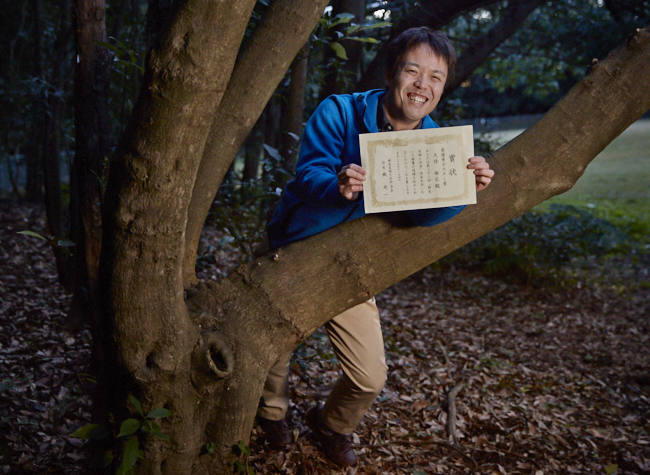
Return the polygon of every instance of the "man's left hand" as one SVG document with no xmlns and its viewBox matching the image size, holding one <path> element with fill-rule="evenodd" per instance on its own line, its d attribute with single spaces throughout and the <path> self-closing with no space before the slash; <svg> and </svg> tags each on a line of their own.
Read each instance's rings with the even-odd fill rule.
<svg viewBox="0 0 650 475">
<path fill-rule="evenodd" d="M 475 176 L 476 184 L 476 190 L 477 192 L 481 191 L 486 188 L 491 182 L 491 180 L 494 176 L 494 170 L 492 170 L 487 162 L 484 157 L 478 156 L 474 156 L 469 159 L 470 164 L 466 167 L 472 170 Z"/>
</svg>

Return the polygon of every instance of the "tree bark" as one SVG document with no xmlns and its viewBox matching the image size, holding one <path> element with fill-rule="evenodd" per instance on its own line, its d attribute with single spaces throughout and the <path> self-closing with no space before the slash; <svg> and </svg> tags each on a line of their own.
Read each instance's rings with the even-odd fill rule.
<svg viewBox="0 0 650 475">
<path fill-rule="evenodd" d="M 263 148 L 263 139 L 260 132 L 263 115 L 256 125 L 251 131 L 246 139 L 243 147 L 245 152 L 244 157 L 245 161 L 242 176 L 243 181 L 257 180 L 259 177 L 259 172 L 260 158 Z"/>
<path fill-rule="evenodd" d="M 44 130 L 42 137 L 44 145 L 43 162 L 46 213 L 49 234 L 56 237 L 64 237 L 66 233 L 63 221 L 63 210 L 60 165 L 61 161 L 60 150 L 60 120 L 65 98 L 57 94 L 49 94 L 46 100 L 46 105 L 48 112 L 45 119 Z M 69 0 L 63 0 L 61 4 L 61 15 L 59 21 L 57 37 L 54 47 L 54 54 L 50 84 L 57 91 L 62 91 L 63 83 L 65 59 L 68 54 L 70 25 L 70 4 Z M 73 274 L 72 263 L 70 254 L 63 251 L 68 249 L 55 245 L 53 247 L 59 281 L 68 292 L 73 291 Z"/>
<path fill-rule="evenodd" d="M 166 407 L 175 413 L 173 423 L 166 432 L 172 442 L 161 451 L 162 441 L 147 440 L 142 468 L 143 473 L 201 473 L 193 468 L 204 436 L 206 406 L 192 386 L 192 351 L 200 335 L 200 329 L 190 323 L 183 296 L 182 265 L 185 226 L 190 196 L 214 112 L 222 97 L 255 1 L 219 2 L 208 0 L 188 0 L 179 4 L 173 14 L 170 28 L 157 38 L 147 60 L 147 69 L 133 115 L 114 154 L 104 205 L 104 228 L 101 265 L 102 317 L 93 322 L 93 355 L 99 371 L 95 405 L 98 418 L 101 412 L 125 415 L 127 395 L 131 391 L 147 408 Z M 208 349 L 217 347 L 212 334 L 204 340 L 213 343 Z"/>
<path fill-rule="evenodd" d="M 331 318 L 517 216 L 546 199 L 570 189 L 583 173 L 589 162 L 626 128 L 650 109 L 650 90 L 644 87 L 650 80 L 650 29 L 638 32 L 624 45 L 599 64 L 536 124 L 489 158 L 497 176 L 491 186 L 479 195 L 479 202 L 448 222 L 429 228 L 401 226 L 399 215 L 373 215 L 351 221 L 273 252 L 238 270 L 227 279 L 189 293 L 188 306 L 202 328 L 219 332 L 228 346 L 234 349 L 233 372 L 220 386 L 215 385 L 211 396 L 218 406 L 212 414 L 208 430 L 209 438 L 225 449 L 239 440 L 247 440 L 268 367 L 274 360 Z"/>
<path fill-rule="evenodd" d="M 96 43 L 106 41 L 105 0 L 76 0 L 74 8 L 75 36 L 75 78 L 74 95 L 75 117 L 75 153 L 71 175 L 71 239 L 75 244 L 75 284 L 72 314 L 88 316 L 91 311 L 90 302 L 94 300 L 98 282 L 98 269 L 100 256 L 102 227 L 100 205 L 102 198 L 101 181 L 104 174 L 104 165 L 111 153 L 110 130 L 108 111 L 108 93 L 110 69 L 110 57 L 106 48 Z"/>
<path fill-rule="evenodd" d="M 132 390 L 146 408 L 168 407 L 175 415 L 163 428 L 171 443 L 145 440 L 142 473 L 226 473 L 229 449 L 240 440 L 247 442 L 262 386 L 271 362 L 332 317 L 549 198 L 572 187 L 592 158 L 650 107 L 650 69 L 650 30 L 639 31 L 601 63 L 540 121 L 489 159 L 497 174 L 492 186 L 479 196 L 479 205 L 469 207 L 453 220 L 428 229 L 400 226 L 399 215 L 375 215 L 355 220 L 279 250 L 237 270 L 231 277 L 187 291 L 187 302 L 183 291 L 187 278 L 187 250 L 197 250 L 188 235 L 213 197 L 198 178 L 219 181 L 266 99 L 272 87 L 245 81 L 252 65 L 272 83 L 288 63 L 276 55 L 253 61 L 262 48 L 253 41 L 230 76 L 236 50 L 254 2 L 228 4 L 199 0 L 188 0 L 178 12 L 168 35 L 152 53 L 134 117 L 115 155 L 105 202 L 105 227 L 102 254 L 104 318 L 96 321 L 92 333 L 101 343 L 94 349 L 103 363 L 98 381 L 108 400 L 103 402 L 119 416 L 125 414 L 126 393 Z M 217 443 L 216 454 L 198 457 L 203 443 Z M 210 120 L 229 76 L 231 81 L 217 111 L 217 120 Z M 296 52 L 310 30 L 301 38 L 288 37 Z"/>
<path fill-rule="evenodd" d="M 543 0 L 524 0 L 520 1 L 511 1 L 508 5 L 504 17 L 485 34 L 472 43 L 463 53 L 458 59 L 457 64 L 456 73 L 452 81 L 446 85 L 443 99 L 457 89 L 463 82 L 467 80 L 478 67 L 485 62 L 491 53 L 500 45 L 517 31 L 532 12 L 541 4 Z"/>
<path fill-rule="evenodd" d="M 125 16 L 130 3 L 132 3 L 132 0 L 121 0 L 118 7 L 116 12 L 114 14 L 114 20 L 113 25 L 111 31 L 111 37 L 118 38 L 121 32 Z"/>
<path fill-rule="evenodd" d="M 293 63 L 290 78 L 290 84 L 287 96 L 287 101 L 286 118 L 283 129 L 281 154 L 284 159 L 283 168 L 292 174 L 295 171 L 302 128 L 308 65 L 309 45 L 307 42 L 301 49 Z"/>
<path fill-rule="evenodd" d="M 291 62 L 307 39 L 327 4 L 326 0 L 301 0 L 297 1 L 277 0 L 271 5 L 240 55 L 211 127 L 198 174 L 194 185 L 185 234 L 185 255 L 183 271 L 185 286 L 196 285 L 195 268 L 196 252 L 204 222 L 222 179 L 240 147 L 260 115 Z M 253 81 L 254 78 L 265 78 L 264 81 Z"/>
<path fill-rule="evenodd" d="M 272 95 L 266 105 L 263 112 L 264 124 L 264 143 L 272 147 L 277 149 L 280 147 L 279 142 L 279 126 L 281 122 L 281 108 L 279 103 L 281 99 L 276 95 Z"/>
<path fill-rule="evenodd" d="M 26 179 L 25 194 L 26 200 L 37 202 L 41 202 L 43 195 L 43 159 L 44 149 L 42 140 L 38 140 L 29 141 L 25 151 Z M 33 76 L 39 80 L 43 80 L 43 50 L 42 45 L 43 41 L 42 22 L 43 11 L 42 4 L 42 0 L 32 0 L 32 8 L 34 16 L 33 29 L 34 42 L 33 61 Z M 44 124 L 43 116 L 44 112 L 45 94 L 42 93 L 33 98 L 31 134 L 36 137 L 42 137 Z"/>
</svg>

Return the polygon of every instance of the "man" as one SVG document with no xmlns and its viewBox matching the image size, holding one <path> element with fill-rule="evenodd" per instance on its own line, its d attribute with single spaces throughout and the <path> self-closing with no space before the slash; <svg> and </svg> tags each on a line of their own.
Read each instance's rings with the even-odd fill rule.
<svg viewBox="0 0 650 475">
<path fill-rule="evenodd" d="M 367 172 L 360 166 L 359 134 L 363 133 L 438 127 L 429 116 L 436 106 L 455 68 L 456 59 L 453 47 L 444 34 L 425 28 L 414 28 L 404 32 L 390 43 L 387 54 L 386 90 L 375 90 L 349 95 L 331 96 L 321 103 L 306 125 L 294 181 L 289 183 L 268 227 L 271 248 L 277 248 L 326 230 L 339 224 L 365 215 L 362 191 Z M 385 384 L 387 371 L 378 312 L 374 298 L 335 317 L 325 327 L 343 372 L 323 406 L 315 406 L 306 413 L 306 421 L 324 454 L 339 467 L 353 467 L 358 463 L 348 438 Z M 284 418 L 289 404 L 286 387 L 290 354 L 286 354 L 271 368 L 259 406 L 257 420 L 272 448 L 282 448 L 290 445 L 291 437 Z M 446 221 L 460 212 L 463 206 L 403 212 L 413 225 L 430 226 Z M 470 157 L 468 166 L 475 174 L 477 192 L 488 186 L 494 174 L 483 157 Z"/>
</svg>

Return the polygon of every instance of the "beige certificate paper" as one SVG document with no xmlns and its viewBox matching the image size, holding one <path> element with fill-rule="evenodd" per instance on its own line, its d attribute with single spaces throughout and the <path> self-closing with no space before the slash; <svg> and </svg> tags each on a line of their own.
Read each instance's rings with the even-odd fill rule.
<svg viewBox="0 0 650 475">
<path fill-rule="evenodd" d="M 474 155 L 472 126 L 461 126 L 430 129 L 363 134 L 360 135 L 361 162 L 367 173 L 363 189 L 365 209 L 365 213 L 371 213 L 476 204 L 475 178 L 472 170 L 467 169 L 468 159 Z"/>
</svg>

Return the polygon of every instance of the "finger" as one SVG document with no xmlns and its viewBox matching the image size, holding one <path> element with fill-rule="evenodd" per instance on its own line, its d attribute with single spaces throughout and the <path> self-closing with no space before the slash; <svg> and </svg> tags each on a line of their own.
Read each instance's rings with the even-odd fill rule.
<svg viewBox="0 0 650 475">
<path fill-rule="evenodd" d="M 489 169 L 474 169 L 473 173 L 477 176 L 485 176 L 491 178 L 493 177 L 495 173 L 494 170 L 492 170 L 488 168 Z"/>
<path fill-rule="evenodd" d="M 343 177 L 339 177 L 338 181 L 339 185 L 344 186 L 349 185 L 347 184 L 352 184 L 356 185 L 363 184 L 363 180 L 360 180 L 360 179 L 347 176 L 341 176 Z"/>
<path fill-rule="evenodd" d="M 340 181 L 339 184 L 343 186 L 356 185 L 363 185 L 363 181 L 352 178 L 348 178 L 348 179 Z"/>
<path fill-rule="evenodd" d="M 470 169 L 489 169 L 489 164 L 486 162 L 479 162 L 475 163 L 471 163 L 467 165 L 467 168 Z"/>
<path fill-rule="evenodd" d="M 358 192 L 363 191 L 363 184 L 358 184 L 356 185 L 339 185 L 339 189 L 341 193 L 344 193 L 350 191 Z"/>
<path fill-rule="evenodd" d="M 480 191 L 488 187 L 491 182 L 491 179 L 487 177 L 477 177 L 476 180 L 476 191 Z"/>
<path fill-rule="evenodd" d="M 364 175 L 366 174 L 366 172 L 364 168 L 356 164 L 351 164 L 344 167 L 343 168 L 343 169 L 347 168 L 355 171 Z"/>
<path fill-rule="evenodd" d="M 348 180 L 355 179 L 360 182 L 365 180 L 365 175 L 362 174 L 349 168 L 345 169 L 342 169 L 337 176 L 339 182 L 343 182 Z"/>
</svg>

